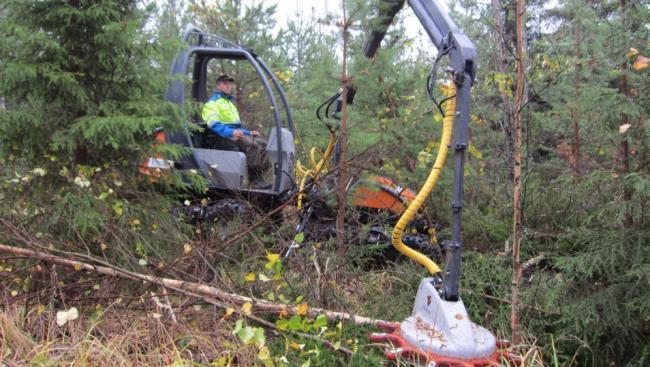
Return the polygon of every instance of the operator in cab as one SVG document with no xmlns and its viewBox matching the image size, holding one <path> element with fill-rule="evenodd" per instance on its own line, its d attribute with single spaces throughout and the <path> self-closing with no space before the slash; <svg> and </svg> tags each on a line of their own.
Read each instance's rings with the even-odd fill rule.
<svg viewBox="0 0 650 367">
<path fill-rule="evenodd" d="M 222 74 L 216 80 L 216 89 L 214 93 L 202 109 L 202 116 L 203 120 L 211 131 L 223 138 L 228 139 L 233 142 L 238 149 L 246 154 L 250 180 L 252 185 L 258 188 L 265 188 L 266 184 L 263 180 L 262 176 L 268 167 L 268 164 L 265 150 L 267 143 L 265 139 L 261 137 L 257 130 L 249 130 L 242 127 L 238 111 L 234 103 L 234 96 L 232 95 L 234 79 L 226 74 Z"/>
</svg>

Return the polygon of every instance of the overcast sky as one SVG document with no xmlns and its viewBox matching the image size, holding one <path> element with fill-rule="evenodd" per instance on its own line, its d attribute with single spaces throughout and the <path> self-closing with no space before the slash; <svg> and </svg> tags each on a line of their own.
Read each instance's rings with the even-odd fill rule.
<svg viewBox="0 0 650 367">
<path fill-rule="evenodd" d="M 309 17 L 312 13 L 317 16 L 323 16 L 340 8 L 340 0 L 264 0 L 269 4 L 277 3 L 278 9 L 278 20 L 282 25 L 286 24 L 287 20 L 296 16 L 297 13 L 302 14 L 306 17 Z"/>
<path fill-rule="evenodd" d="M 340 11 L 343 0 L 262 0 L 268 4 L 277 4 L 277 12 L 276 14 L 279 27 L 285 27 L 287 23 L 290 19 L 295 19 L 296 16 L 303 16 L 308 19 L 312 14 L 318 17 L 323 17 L 329 14 L 340 17 Z M 406 5 L 402 11 L 405 17 L 405 21 L 407 36 L 414 40 L 415 44 L 426 49 L 432 47 L 432 56 L 436 53 L 435 49 L 424 33 L 417 19 L 411 9 Z M 446 6 L 445 0 L 441 2 Z"/>
</svg>

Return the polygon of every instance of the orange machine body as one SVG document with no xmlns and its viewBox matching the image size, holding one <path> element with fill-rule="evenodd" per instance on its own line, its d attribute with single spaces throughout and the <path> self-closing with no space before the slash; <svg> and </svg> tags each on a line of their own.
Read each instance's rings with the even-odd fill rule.
<svg viewBox="0 0 650 367">
<path fill-rule="evenodd" d="M 360 207 L 367 207 L 377 209 L 389 210 L 390 212 L 398 214 L 405 211 L 409 202 L 415 198 L 415 194 L 411 189 L 402 187 L 398 185 L 390 179 L 382 176 L 374 176 L 366 180 L 361 181 L 352 189 L 352 200 L 354 205 Z"/>
</svg>

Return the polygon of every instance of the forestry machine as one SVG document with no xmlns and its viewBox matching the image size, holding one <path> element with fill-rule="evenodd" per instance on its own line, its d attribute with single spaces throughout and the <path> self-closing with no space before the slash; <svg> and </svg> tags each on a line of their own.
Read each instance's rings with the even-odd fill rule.
<svg viewBox="0 0 650 367">
<path fill-rule="evenodd" d="M 413 359 L 419 366 L 453 366 L 474 367 L 499 366 L 501 361 L 510 363 L 515 361 L 505 350 L 505 345 L 498 343 L 493 334 L 486 329 L 471 322 L 459 293 L 459 281 L 461 270 L 461 213 L 463 206 L 463 180 L 465 153 L 468 143 L 468 126 L 470 115 L 470 91 L 475 79 L 477 56 L 476 49 L 471 41 L 453 22 L 441 0 L 383 0 L 379 12 L 380 25 L 374 29 L 364 49 L 365 57 L 374 57 L 393 19 L 407 1 L 438 51 L 426 84 L 428 95 L 443 113 L 443 128 L 438 155 L 426 181 L 395 226 L 392 235 L 392 245 L 403 254 L 424 266 L 432 276 L 421 281 L 411 316 L 400 323 L 379 322 L 377 326 L 387 332 L 371 334 L 371 341 L 390 343 L 384 353 L 389 359 L 406 358 Z M 453 215 L 451 240 L 442 242 L 446 263 L 444 271 L 428 257 L 404 244 L 402 236 L 406 227 L 430 193 L 441 172 L 449 147 L 454 151 L 454 184 L 451 204 Z M 445 56 L 449 57 L 448 82 L 443 88 L 444 98 L 439 104 L 434 96 L 434 89 L 439 61 Z"/>
<path fill-rule="evenodd" d="M 174 213 L 191 221 L 211 221 L 245 214 L 248 202 L 262 209 L 269 210 L 297 196 L 297 205 L 300 210 L 300 224 L 296 232 L 303 232 L 309 241 L 332 237 L 335 215 L 324 199 L 336 189 L 336 179 L 331 175 L 324 175 L 325 167 L 337 167 L 336 130 L 333 119 L 337 119 L 341 108 L 341 92 L 326 100 L 316 111 L 317 118 L 326 125 L 330 133 L 329 145 L 324 153 L 314 147 L 310 152 L 311 170 L 295 162 L 294 125 L 291 110 L 285 94 L 276 76 L 254 50 L 237 44 L 220 36 L 206 33 L 192 26 L 183 36 L 185 47 L 174 59 L 171 69 L 171 80 L 164 99 L 180 106 L 188 117 L 183 131 L 170 132 L 159 131 L 156 136 L 157 143 L 172 143 L 189 148 L 191 153 L 172 163 L 160 157 L 149 157 L 140 167 L 140 171 L 154 182 L 173 169 L 187 176 L 199 172 L 209 183 L 208 194 L 194 195 L 202 200 L 174 208 Z M 188 113 L 188 101 L 201 105 L 209 99 L 210 73 L 219 74 L 215 70 L 238 61 L 251 67 L 257 75 L 257 82 L 247 82 L 257 86 L 261 84 L 268 98 L 269 110 L 274 114 L 268 134 L 267 154 L 271 168 L 271 187 L 259 188 L 248 183 L 247 156 L 227 139 L 218 136 L 210 131 L 197 113 Z M 401 187 L 384 177 L 375 177 L 365 181 L 356 181 L 351 186 L 355 206 L 371 214 L 378 210 L 400 215 L 406 208 L 406 204 L 415 197 L 413 191 Z M 431 228 L 419 226 L 424 229 L 405 236 L 405 241 L 417 248 L 431 248 L 429 241 Z M 374 226 L 364 239 L 365 243 L 378 244 L 394 252 L 388 243 L 388 235 L 381 226 Z M 285 253 L 286 257 L 299 244 L 293 243 Z M 353 102 L 354 90 L 348 90 L 348 102 Z M 296 168 L 301 179 L 298 186 L 296 178 Z M 266 115 L 261 120 L 271 120 Z"/>
</svg>

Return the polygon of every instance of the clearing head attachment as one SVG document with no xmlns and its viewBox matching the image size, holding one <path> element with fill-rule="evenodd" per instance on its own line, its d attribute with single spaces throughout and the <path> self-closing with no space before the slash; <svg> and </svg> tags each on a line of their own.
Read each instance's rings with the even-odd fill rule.
<svg viewBox="0 0 650 367">
<path fill-rule="evenodd" d="M 434 285 L 434 278 L 426 278 L 421 281 L 413 309 L 412 315 L 400 323 L 391 323 L 381 322 L 376 325 L 387 333 L 374 333 L 370 335 L 370 339 L 375 342 L 381 342 L 391 344 L 385 350 L 386 357 L 392 360 L 402 358 L 416 360 L 421 366 L 434 367 L 432 366 L 493 367 L 500 366 L 501 353 L 498 349 L 496 339 L 488 330 L 471 322 L 468 316 L 462 301 L 446 301 L 441 298 L 438 291 Z"/>
</svg>

